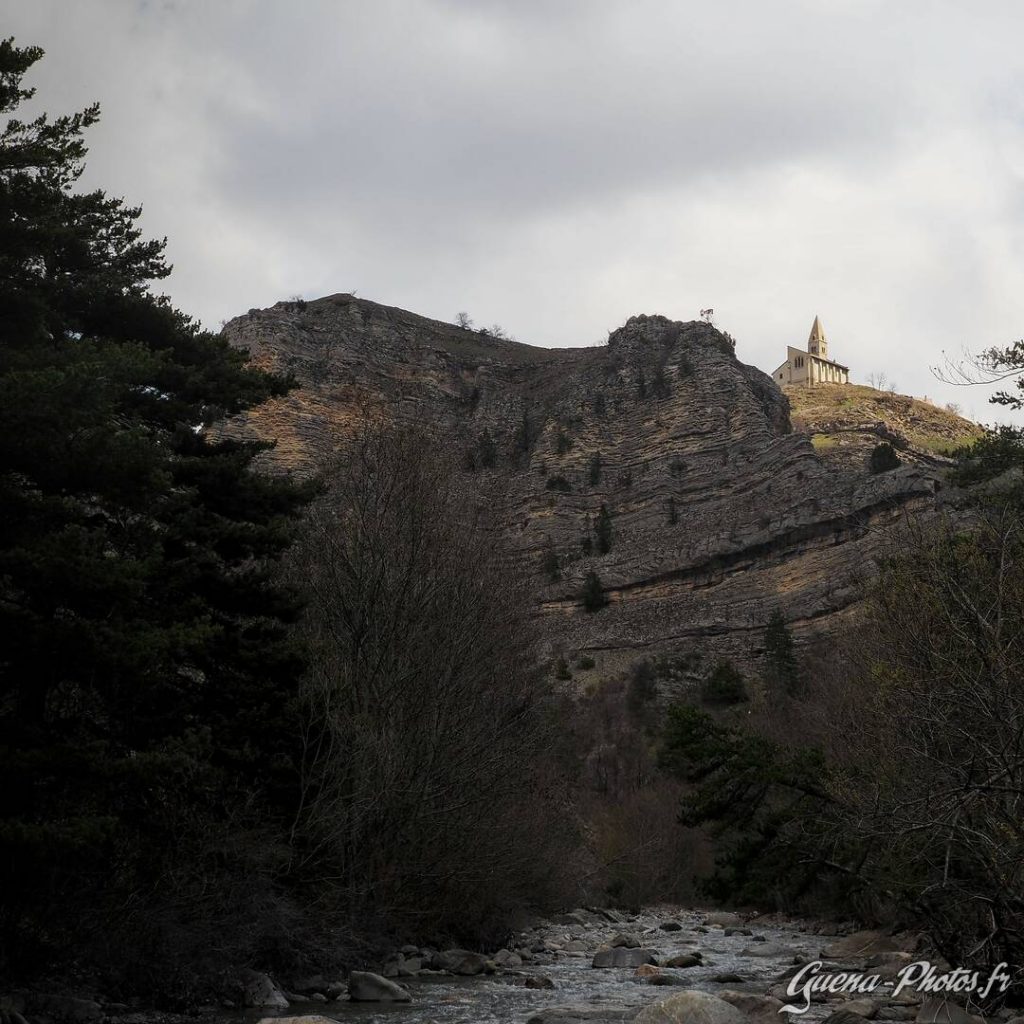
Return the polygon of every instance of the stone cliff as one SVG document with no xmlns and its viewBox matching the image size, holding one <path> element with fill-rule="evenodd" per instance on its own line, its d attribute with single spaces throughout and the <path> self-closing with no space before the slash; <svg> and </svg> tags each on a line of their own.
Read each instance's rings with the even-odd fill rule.
<svg viewBox="0 0 1024 1024">
<path fill-rule="evenodd" d="M 542 349 L 478 333 L 344 294 L 306 302 L 283 303 L 233 319 L 223 329 L 232 344 L 247 348 L 258 365 L 294 373 L 302 386 L 227 429 L 278 441 L 271 460 L 298 471 L 312 468 L 376 413 L 422 425 L 458 451 L 468 481 L 486 479 L 501 486 L 503 528 L 532 571 L 549 656 L 594 658 L 596 677 L 619 672 L 641 657 L 727 656 L 748 663 L 760 656 L 766 620 L 780 608 L 798 641 L 807 642 L 849 612 L 891 528 L 910 509 L 931 508 L 939 481 L 928 466 L 913 463 L 873 476 L 822 459 L 807 435 L 791 432 L 788 400 L 766 374 L 737 360 L 731 339 L 704 323 L 678 323 L 659 316 L 634 316 L 598 348 Z M 597 572 L 609 603 L 598 612 L 585 611 L 579 599 L 587 571 Z M 610 546 L 602 542 L 601 518 L 610 523 Z"/>
</svg>

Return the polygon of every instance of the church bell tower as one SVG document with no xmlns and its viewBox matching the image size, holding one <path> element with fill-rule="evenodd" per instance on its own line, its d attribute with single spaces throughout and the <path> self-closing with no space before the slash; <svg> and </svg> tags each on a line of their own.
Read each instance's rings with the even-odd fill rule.
<svg viewBox="0 0 1024 1024">
<path fill-rule="evenodd" d="M 828 358 L 828 343 L 822 326 L 820 322 L 820 318 L 816 315 L 811 329 L 808 341 L 807 351 L 811 354 L 827 360 Z"/>
</svg>

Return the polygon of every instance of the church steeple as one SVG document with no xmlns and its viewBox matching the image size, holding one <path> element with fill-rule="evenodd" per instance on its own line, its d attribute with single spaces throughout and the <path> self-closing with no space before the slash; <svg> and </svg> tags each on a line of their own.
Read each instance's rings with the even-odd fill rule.
<svg viewBox="0 0 1024 1024">
<path fill-rule="evenodd" d="M 810 354 L 818 356 L 824 359 L 828 359 L 828 343 L 819 317 L 816 314 L 809 336 L 807 350 Z"/>
</svg>

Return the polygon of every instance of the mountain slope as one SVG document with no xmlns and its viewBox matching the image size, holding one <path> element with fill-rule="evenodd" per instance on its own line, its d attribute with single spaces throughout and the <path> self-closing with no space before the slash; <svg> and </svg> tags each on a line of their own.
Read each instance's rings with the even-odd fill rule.
<svg viewBox="0 0 1024 1024">
<path fill-rule="evenodd" d="M 620 670 L 642 656 L 729 656 L 745 663 L 760 654 L 767 618 L 779 607 L 799 640 L 806 641 L 848 612 L 890 528 L 907 508 L 932 508 L 938 479 L 927 465 L 909 465 L 870 477 L 821 458 L 808 436 L 790 432 L 789 402 L 766 374 L 737 360 L 729 339 L 705 323 L 676 323 L 660 316 L 636 316 L 610 335 L 607 346 L 551 350 L 500 340 L 345 294 L 305 303 L 284 303 L 237 318 L 224 327 L 231 344 L 248 348 L 259 364 L 295 373 L 303 387 L 227 427 L 230 432 L 279 440 L 272 462 L 301 472 L 318 464 L 376 414 L 418 424 L 461 453 L 468 487 L 484 480 L 502 490 L 501 525 L 536 579 L 537 602 L 547 636 L 546 654 L 591 655 L 597 676 Z M 587 570 L 597 571 L 610 604 L 596 614 L 584 611 L 579 597 Z M 611 550 L 599 554 L 594 527 L 603 505 L 611 519 Z"/>
</svg>

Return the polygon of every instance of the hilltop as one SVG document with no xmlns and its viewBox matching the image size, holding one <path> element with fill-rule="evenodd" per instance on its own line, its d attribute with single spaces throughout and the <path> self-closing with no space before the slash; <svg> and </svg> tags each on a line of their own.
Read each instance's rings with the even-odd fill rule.
<svg viewBox="0 0 1024 1024">
<path fill-rule="evenodd" d="M 819 455 L 829 462 L 855 472 L 867 473 L 870 453 L 880 442 L 890 442 L 904 462 L 924 468 L 939 468 L 949 464 L 953 452 L 974 442 L 984 433 L 983 428 L 952 411 L 923 400 L 853 384 L 833 384 L 811 388 L 791 384 L 781 389 L 789 401 L 792 430 L 808 435 Z"/>
<path fill-rule="evenodd" d="M 932 508 L 939 481 L 933 466 L 909 463 L 887 473 L 867 475 L 823 458 L 809 437 L 790 428 L 790 402 L 767 374 L 738 360 L 731 339 L 704 322 L 675 322 L 658 315 L 633 316 L 600 347 L 545 349 L 490 336 L 345 294 L 251 311 L 223 328 L 231 344 L 248 348 L 258 365 L 294 372 L 302 387 L 229 425 L 229 432 L 279 441 L 269 457 L 277 466 L 303 472 L 323 462 L 375 415 L 419 426 L 460 457 L 467 486 L 499 491 L 499 523 L 532 574 L 549 657 L 596 662 L 584 682 L 621 671 L 646 656 L 679 666 L 722 656 L 747 664 L 760 656 L 768 616 L 779 609 L 799 642 L 810 642 L 855 603 L 888 532 L 907 508 Z M 589 614 L 580 602 L 584 577 L 597 572 L 608 606 Z M 600 519 L 610 528 L 610 544 L 598 542 Z"/>
</svg>

